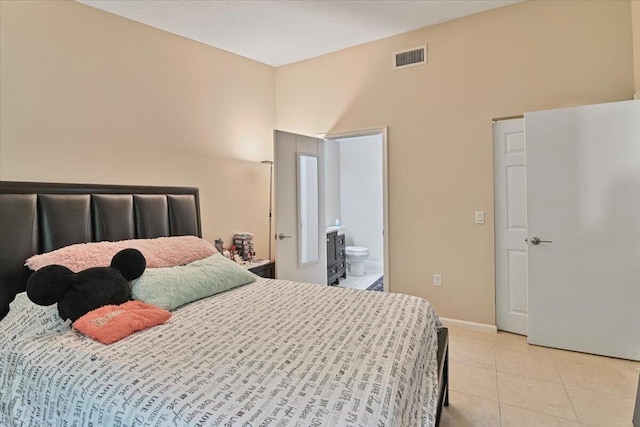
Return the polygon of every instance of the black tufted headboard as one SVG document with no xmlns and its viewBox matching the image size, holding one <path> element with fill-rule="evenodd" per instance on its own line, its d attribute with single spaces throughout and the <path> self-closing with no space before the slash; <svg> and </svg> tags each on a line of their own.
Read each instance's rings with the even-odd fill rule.
<svg viewBox="0 0 640 427">
<path fill-rule="evenodd" d="M 7 314 L 9 304 L 17 293 L 24 291 L 30 272 L 24 265 L 25 260 L 33 255 L 54 250 L 71 244 L 98 241 L 113 241 L 138 238 L 150 238 L 185 235 L 195 235 L 201 238 L 201 225 L 198 188 L 69 184 L 0 181 L 0 320 Z"/>
</svg>

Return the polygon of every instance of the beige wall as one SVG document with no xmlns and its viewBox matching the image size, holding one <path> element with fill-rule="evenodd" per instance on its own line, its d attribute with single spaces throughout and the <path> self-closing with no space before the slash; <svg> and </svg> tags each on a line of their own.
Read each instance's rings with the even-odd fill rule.
<svg viewBox="0 0 640 427">
<path fill-rule="evenodd" d="M 221 236 L 228 242 L 234 230 L 255 231 L 258 255 L 267 256 L 269 170 L 258 161 L 272 158 L 272 132 L 275 126 L 274 68 L 74 2 L 1 1 L 1 43 L 0 180 L 198 186 L 201 192 L 204 237 L 211 239 Z"/>
<path fill-rule="evenodd" d="M 631 0 L 632 19 L 633 33 L 634 57 L 634 72 L 636 99 L 640 99 L 640 0 Z"/>
<path fill-rule="evenodd" d="M 640 58 L 637 30 L 633 47 L 629 1 L 536 2 L 529 1 L 276 69 L 73 2 L 1 1 L 0 6 L 0 180 L 14 180 L 196 186 L 201 188 L 204 235 L 210 239 L 221 236 L 227 240 L 235 229 L 255 231 L 259 255 L 267 256 L 268 168 L 258 161 L 272 158 L 272 128 L 310 134 L 389 125 L 391 290 L 423 296 L 432 301 L 442 316 L 494 324 L 492 144 L 491 118 L 539 109 L 629 99 L 634 92 L 633 52 Z M 391 52 L 428 43 L 430 64 L 394 72 L 390 70 Z M 487 225 L 473 225 L 474 210 L 487 210 Z M 433 273 L 443 273 L 443 288 L 430 286 Z M 635 28 L 639 21 L 637 0 L 632 5 Z M 636 89 L 640 71 L 636 61 Z"/>
<path fill-rule="evenodd" d="M 321 132 L 347 131 L 389 125 L 389 169 L 390 265 L 391 291 L 423 296 L 431 301 L 441 316 L 491 324 L 495 323 L 493 219 L 492 118 L 521 114 L 528 111 L 575 105 L 630 99 L 634 90 L 631 18 L 629 1 L 566 1 L 551 2 L 529 1 L 382 40 L 276 69 L 277 124 L 279 129 L 311 135 Z M 391 52 L 426 44 L 428 48 L 428 65 L 391 71 Z M 485 225 L 474 225 L 474 210 L 487 211 Z M 436 288 L 431 285 L 433 273 L 443 274 L 443 287 Z"/>
</svg>

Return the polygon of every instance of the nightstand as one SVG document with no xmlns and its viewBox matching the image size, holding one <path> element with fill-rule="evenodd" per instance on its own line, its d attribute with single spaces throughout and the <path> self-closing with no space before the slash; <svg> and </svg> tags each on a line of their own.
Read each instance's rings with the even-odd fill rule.
<svg viewBox="0 0 640 427">
<path fill-rule="evenodd" d="M 252 267 L 248 267 L 248 270 L 259 276 L 264 278 L 275 279 L 275 261 L 272 260 Z"/>
</svg>

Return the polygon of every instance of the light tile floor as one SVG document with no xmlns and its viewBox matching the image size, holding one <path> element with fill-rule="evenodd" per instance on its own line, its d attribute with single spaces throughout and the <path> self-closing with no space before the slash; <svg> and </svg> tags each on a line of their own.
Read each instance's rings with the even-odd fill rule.
<svg viewBox="0 0 640 427">
<path fill-rule="evenodd" d="M 631 427 L 640 367 L 640 363 L 530 345 L 526 341 L 526 337 L 502 332 L 495 334 L 479 332 L 453 326 L 449 328 L 450 338 L 450 406 L 444 409 L 441 420 L 441 427 L 493 426 L 512 427 L 562 427 L 566 426 L 613 427 Z"/>
<path fill-rule="evenodd" d="M 383 275 L 383 271 L 379 270 L 367 269 L 365 276 L 352 276 L 348 274 L 345 279 L 340 279 L 337 286 L 346 288 L 359 289 L 365 289 L 375 282 Z"/>
</svg>

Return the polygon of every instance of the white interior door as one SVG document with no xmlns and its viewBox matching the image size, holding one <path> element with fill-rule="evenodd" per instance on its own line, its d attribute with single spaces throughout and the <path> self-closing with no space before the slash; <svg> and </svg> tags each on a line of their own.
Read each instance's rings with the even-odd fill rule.
<svg viewBox="0 0 640 427">
<path fill-rule="evenodd" d="M 495 235 L 496 289 L 496 320 L 498 329 L 524 335 L 527 333 L 527 246 L 525 241 L 527 231 L 526 204 L 526 167 L 524 118 L 497 122 L 493 125 L 494 145 Z"/>
<path fill-rule="evenodd" d="M 530 343 L 597 354 L 640 360 L 640 100 L 530 113 L 525 115 L 527 151 L 527 213 L 529 242 L 528 261 L 529 320 L 528 339 Z"/>
<path fill-rule="evenodd" d="M 274 135 L 274 161 L 275 231 L 276 278 L 310 283 L 327 284 L 326 254 L 326 230 L 319 225 L 324 224 L 324 185 L 322 171 L 322 158 L 318 139 L 312 137 L 275 130 Z M 316 155 L 318 160 L 315 170 L 317 174 L 317 192 L 307 192 L 302 198 L 304 204 L 300 205 L 298 177 L 300 173 L 307 175 L 312 168 L 299 169 L 301 154 Z M 314 218 L 315 226 L 311 227 L 316 230 L 315 249 L 309 246 L 310 239 L 301 238 L 300 233 L 309 229 L 310 225 L 301 218 Z M 310 209 L 315 209 L 317 215 L 309 215 Z M 317 258 L 314 262 L 307 260 Z M 312 156 L 302 156 L 308 159 Z"/>
</svg>

